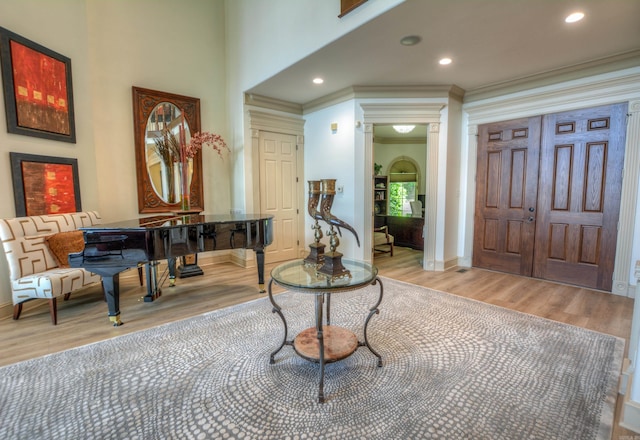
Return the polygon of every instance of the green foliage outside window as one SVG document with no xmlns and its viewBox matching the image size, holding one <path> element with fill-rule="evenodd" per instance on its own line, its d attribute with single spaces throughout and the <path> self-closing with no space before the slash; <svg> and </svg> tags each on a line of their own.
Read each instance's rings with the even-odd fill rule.
<svg viewBox="0 0 640 440">
<path fill-rule="evenodd" d="M 411 215 L 411 211 L 410 202 L 415 200 L 416 196 L 416 182 L 391 182 L 389 188 L 390 191 L 389 196 L 389 213 L 393 216 L 400 216 Z"/>
</svg>

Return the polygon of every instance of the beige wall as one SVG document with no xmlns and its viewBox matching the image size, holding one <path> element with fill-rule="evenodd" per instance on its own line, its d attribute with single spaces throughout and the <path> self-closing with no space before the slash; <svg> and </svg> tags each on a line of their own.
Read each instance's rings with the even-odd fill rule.
<svg viewBox="0 0 640 440">
<path fill-rule="evenodd" d="M 14 217 L 15 213 L 9 159 L 10 152 L 77 158 L 79 166 L 83 210 L 98 210 L 106 222 L 138 217 L 131 89 L 133 85 L 201 98 L 202 129 L 226 136 L 224 0 L 218 0 L 136 0 L 132 1 L 100 0 L 1 0 L 0 5 L 0 26 L 71 58 L 77 140 L 75 144 L 40 139 L 7 133 L 3 102 L 0 121 L 0 217 Z M 230 204 L 229 159 L 221 161 L 213 151 L 205 151 L 203 157 L 205 208 L 209 213 L 228 213 Z M 6 261 L 0 256 L 0 308 L 11 304 Z"/>
</svg>

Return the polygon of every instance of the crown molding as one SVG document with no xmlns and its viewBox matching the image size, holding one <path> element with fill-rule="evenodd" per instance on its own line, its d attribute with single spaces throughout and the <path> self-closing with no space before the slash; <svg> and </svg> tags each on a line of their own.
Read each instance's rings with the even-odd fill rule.
<svg viewBox="0 0 640 440">
<path fill-rule="evenodd" d="M 301 115 L 304 113 L 301 105 L 291 102 L 268 97 L 261 95 L 249 93 L 244 93 L 244 104 L 267 109 L 285 112 L 287 113 Z"/>
<path fill-rule="evenodd" d="M 404 145 L 409 144 L 425 145 L 427 137 L 426 136 L 422 137 L 418 137 L 406 138 L 405 137 L 399 138 L 395 138 L 383 137 L 375 136 L 373 142 L 376 144 L 400 145 L 400 144 Z"/>
<path fill-rule="evenodd" d="M 422 123 L 432 124 L 440 122 L 440 114 L 442 110 L 446 105 L 444 102 L 432 103 L 399 103 L 395 102 L 391 103 L 387 102 L 381 103 L 370 103 L 366 102 L 359 105 L 364 110 L 364 123 L 398 123 L 396 122 L 421 124 Z"/>
<path fill-rule="evenodd" d="M 301 118 L 275 114 L 253 109 L 249 109 L 247 112 L 249 119 L 249 123 L 252 137 L 258 137 L 260 130 L 279 132 L 300 136 L 304 136 L 304 128 L 305 120 Z"/>
<path fill-rule="evenodd" d="M 244 93 L 244 104 L 294 114 L 303 115 L 353 99 L 410 98 L 445 98 L 458 101 L 467 104 L 496 97 L 565 82 L 640 66 L 640 49 L 634 50 L 550 71 L 529 75 L 513 80 L 498 82 L 470 90 L 465 90 L 456 85 L 404 85 L 376 86 L 354 85 L 303 104 L 295 103 L 250 93 Z"/>
<path fill-rule="evenodd" d="M 609 104 L 637 99 L 640 92 L 640 65 L 629 69 L 566 82 L 556 82 L 551 85 L 509 94 L 502 94 L 498 97 L 464 104 L 463 109 L 467 112 L 469 119 L 469 124 L 479 124 L 501 120 L 507 115 L 511 118 L 526 117 L 538 114 L 559 112 L 579 108 L 586 108 L 592 106 Z"/>
<path fill-rule="evenodd" d="M 569 81 L 625 69 L 633 67 L 640 66 L 640 49 L 630 51 L 554 70 L 525 76 L 514 80 L 499 82 L 474 89 L 467 90 L 464 96 L 464 104 L 508 94 L 515 93 L 530 89 L 551 85 L 556 83 Z"/>
<path fill-rule="evenodd" d="M 352 87 L 358 99 L 368 98 L 455 98 L 462 100 L 465 94 L 463 89 L 455 85 L 417 85 L 373 86 L 356 86 Z"/>
<path fill-rule="evenodd" d="M 367 86 L 355 85 L 317 99 L 303 105 L 303 110 L 304 114 L 310 113 L 348 100 L 357 99 L 375 99 L 392 98 L 396 99 L 411 98 L 453 99 L 462 102 L 465 92 L 463 89 L 455 85 L 415 85 L 403 86 L 399 85 L 395 86 Z"/>
</svg>

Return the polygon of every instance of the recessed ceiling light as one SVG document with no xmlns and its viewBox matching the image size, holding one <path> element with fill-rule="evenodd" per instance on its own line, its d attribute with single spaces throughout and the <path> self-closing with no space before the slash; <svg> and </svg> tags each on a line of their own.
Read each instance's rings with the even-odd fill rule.
<svg viewBox="0 0 640 440">
<path fill-rule="evenodd" d="M 574 12 L 565 18 L 565 22 L 568 23 L 574 23 L 579 21 L 583 19 L 585 15 L 584 13 L 580 12 Z"/>
<path fill-rule="evenodd" d="M 450 58 L 446 58 L 446 57 L 439 60 L 439 64 L 444 65 L 448 65 L 452 63 L 452 59 Z"/>
<path fill-rule="evenodd" d="M 421 41 L 421 37 L 416 35 L 409 35 L 411 36 L 406 36 L 401 39 L 400 43 L 405 46 L 412 46 L 417 44 Z"/>
<path fill-rule="evenodd" d="M 415 125 L 393 125 L 394 130 L 399 133 L 405 134 L 411 132 L 415 127 Z"/>
<path fill-rule="evenodd" d="M 324 80 L 322 78 L 318 77 L 317 77 L 312 80 L 312 82 L 315 84 L 323 84 Z"/>
</svg>

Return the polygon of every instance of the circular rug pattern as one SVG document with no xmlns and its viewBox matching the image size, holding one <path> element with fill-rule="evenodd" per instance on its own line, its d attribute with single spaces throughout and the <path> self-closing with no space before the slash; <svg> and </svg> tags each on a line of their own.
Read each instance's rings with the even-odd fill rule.
<svg viewBox="0 0 640 440">
<path fill-rule="evenodd" d="M 266 298 L 166 325 L 9 366 L 0 369 L 0 438 L 191 439 L 378 439 L 400 438 L 487 439 L 599 439 L 610 433 L 624 340 L 385 278 L 384 294 L 379 313 L 371 318 L 367 335 L 372 348 L 382 355 L 383 367 L 377 367 L 377 358 L 365 347 L 359 347 L 350 358 L 326 365 L 324 382 L 325 404 L 317 403 L 319 365 L 300 358 L 288 344 L 277 353 L 274 364 L 269 363 L 270 354 L 282 343 L 284 326 Z M 351 329 L 363 342 L 363 324 L 378 295 L 378 285 L 331 296 L 331 324 Z M 314 326 L 313 297 L 288 292 L 275 296 L 287 320 L 289 342 L 303 329 Z"/>
</svg>

